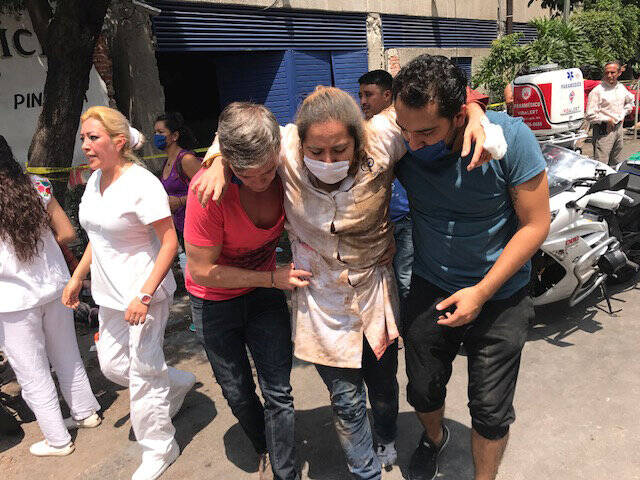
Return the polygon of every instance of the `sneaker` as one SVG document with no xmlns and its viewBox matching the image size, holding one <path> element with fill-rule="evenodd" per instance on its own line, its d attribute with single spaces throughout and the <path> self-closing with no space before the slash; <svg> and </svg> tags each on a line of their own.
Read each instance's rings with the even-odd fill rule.
<svg viewBox="0 0 640 480">
<path fill-rule="evenodd" d="M 391 442 L 386 444 L 382 443 L 379 443 L 376 445 L 375 452 L 378 458 L 382 468 L 392 467 L 397 459 L 397 452 L 395 446 L 395 442 Z"/>
<path fill-rule="evenodd" d="M 43 440 L 34 444 L 30 448 L 30 453 L 36 456 L 44 457 L 45 456 L 65 456 L 71 454 L 75 449 L 74 443 L 70 441 L 68 444 L 62 447 L 56 447 L 49 445 L 46 440 Z"/>
<path fill-rule="evenodd" d="M 169 413 L 171 418 L 175 417 L 180 410 L 183 404 L 185 398 L 188 393 L 192 389 L 196 382 L 196 378 L 194 374 L 190 374 L 190 378 L 184 384 L 175 386 L 175 396 L 171 403 Z"/>
<path fill-rule="evenodd" d="M 141 464 L 131 477 L 131 480 L 157 480 L 178 457 L 180 453 L 179 447 L 174 440 L 170 451 L 165 458 L 161 459 L 156 458 L 143 460 Z"/>
<path fill-rule="evenodd" d="M 273 480 L 274 478 L 271 466 L 269 454 L 267 453 L 263 453 L 259 455 L 258 471 L 259 473 L 259 480 Z"/>
<path fill-rule="evenodd" d="M 97 412 L 84 419 L 77 420 L 72 417 L 65 418 L 64 421 L 65 427 L 68 429 L 91 428 L 95 428 L 101 424 L 101 419 Z"/>
<path fill-rule="evenodd" d="M 438 472 L 438 457 L 447 445 L 449 438 L 449 430 L 447 426 L 443 424 L 443 436 L 441 445 L 437 447 L 432 443 L 424 433 L 418 445 L 411 458 L 409 468 L 409 480 L 434 480 Z"/>
</svg>

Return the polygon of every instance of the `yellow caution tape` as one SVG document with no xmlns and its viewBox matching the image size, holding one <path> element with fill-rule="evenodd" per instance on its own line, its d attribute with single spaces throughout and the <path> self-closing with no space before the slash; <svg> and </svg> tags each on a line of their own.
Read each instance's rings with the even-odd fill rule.
<svg viewBox="0 0 640 480">
<path fill-rule="evenodd" d="M 168 156 L 165 154 L 159 154 L 157 155 L 151 155 L 140 157 L 143 160 L 148 160 L 160 158 L 165 158 Z"/>
<path fill-rule="evenodd" d="M 55 174 L 68 173 L 77 169 L 84 169 L 91 168 L 86 164 L 68 167 L 30 167 L 27 162 L 26 170 L 29 173 L 46 176 L 49 178 L 50 174 Z M 152 155 L 141 157 L 141 159 L 146 160 L 161 158 L 166 158 L 167 154 L 160 154 L 156 155 Z M 208 147 L 204 147 L 193 150 L 193 152 L 198 153 L 203 153 L 208 151 Z"/>
<path fill-rule="evenodd" d="M 148 160 L 161 158 L 165 158 L 168 156 L 165 154 L 156 154 L 158 155 L 154 155 L 144 156 L 140 158 L 143 160 Z M 209 147 L 201 147 L 203 148 L 199 148 L 192 150 L 192 151 L 196 153 L 203 153 L 207 152 Z"/>
<path fill-rule="evenodd" d="M 59 173 L 65 173 L 70 172 L 77 169 L 85 169 L 90 167 L 87 165 L 80 165 L 69 167 L 29 167 L 27 163 L 26 171 L 30 173 L 38 175 L 45 175 Z"/>
<path fill-rule="evenodd" d="M 498 103 L 490 104 L 486 107 L 489 109 L 497 107 L 500 107 L 505 105 L 505 102 L 500 102 Z"/>
<path fill-rule="evenodd" d="M 68 176 L 64 176 L 46 175 L 41 175 L 44 176 L 49 180 L 52 181 L 62 181 L 66 182 L 69 180 Z"/>
</svg>

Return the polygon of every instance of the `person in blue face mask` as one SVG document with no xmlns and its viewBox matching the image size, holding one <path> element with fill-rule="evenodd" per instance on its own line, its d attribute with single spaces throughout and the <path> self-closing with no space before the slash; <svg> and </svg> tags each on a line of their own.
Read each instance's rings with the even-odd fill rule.
<svg viewBox="0 0 640 480">
<path fill-rule="evenodd" d="M 200 168 L 200 160 L 192 150 L 196 145 L 196 141 L 191 131 L 186 125 L 182 115 L 177 112 L 167 112 L 157 117 L 154 128 L 155 133 L 153 139 L 154 146 L 168 155 L 164 164 L 160 180 L 169 196 L 169 203 L 182 251 L 178 256 L 183 273 L 186 265 L 186 257 L 184 253 L 184 246 L 183 233 L 187 193 L 190 180 Z"/>
<path fill-rule="evenodd" d="M 414 265 L 403 333 L 408 379 L 407 396 L 425 430 L 410 461 L 409 480 L 434 480 L 438 471 L 438 457 L 449 441 L 449 431 L 443 421 L 446 387 L 452 372 L 452 363 L 462 343 L 465 347 L 468 361 L 469 407 L 472 420 L 471 440 L 476 480 L 495 479 L 515 413 L 512 405 L 522 348 L 526 339 L 529 322 L 534 316 L 533 305 L 527 291 L 530 273 L 530 259 L 548 234 L 550 219 L 545 163 L 534 135 L 521 119 L 494 112 L 486 112 L 489 122 L 503 129 L 507 154 L 499 161 L 493 161 L 469 170 L 470 155 L 461 155 L 465 141 L 466 77 L 456 65 L 445 57 L 421 55 L 403 67 L 393 81 L 393 94 L 397 128 L 401 130 L 406 147 L 411 155 L 398 165 L 396 174 L 407 190 L 414 227 Z"/>
</svg>

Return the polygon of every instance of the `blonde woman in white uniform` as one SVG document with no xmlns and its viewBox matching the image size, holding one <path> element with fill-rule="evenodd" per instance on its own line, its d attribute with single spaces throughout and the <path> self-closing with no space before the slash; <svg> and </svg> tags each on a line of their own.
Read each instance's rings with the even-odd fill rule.
<svg viewBox="0 0 640 480">
<path fill-rule="evenodd" d="M 131 149 L 129 124 L 121 113 L 106 107 L 92 107 L 83 114 L 81 132 L 82 148 L 93 171 L 80 204 L 79 217 L 81 225 L 87 232 L 90 242 L 63 294 L 63 303 L 72 307 L 77 304 L 82 281 L 91 269 L 92 295 L 99 307 L 100 336 L 97 344 L 98 356 L 102 371 L 107 378 L 130 389 L 131 424 L 138 441 L 143 448 L 142 463 L 132 476 L 132 480 L 152 480 L 158 478 L 179 455 L 179 448 L 175 440 L 171 417 L 177 413 L 187 393 L 195 383 L 194 375 L 166 366 L 163 350 L 164 333 L 169 313 L 169 308 L 176 286 L 170 267 L 176 254 L 178 244 L 166 193 L 158 179 L 136 163 L 136 158 Z"/>
</svg>

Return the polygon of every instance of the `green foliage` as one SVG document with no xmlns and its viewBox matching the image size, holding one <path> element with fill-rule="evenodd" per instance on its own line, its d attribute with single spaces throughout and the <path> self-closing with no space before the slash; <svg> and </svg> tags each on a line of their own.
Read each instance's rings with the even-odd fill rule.
<svg viewBox="0 0 640 480">
<path fill-rule="evenodd" d="M 637 56 L 640 49 L 640 0 L 586 0 L 584 11 L 577 13 L 571 17 L 571 22 L 581 26 L 588 36 L 589 41 L 593 47 L 593 56 L 591 64 L 599 68 L 607 61 L 614 59 L 620 60 L 623 64 L 629 62 L 633 63 Z"/>
<path fill-rule="evenodd" d="M 517 74 L 526 64 L 526 53 L 523 47 L 517 43 L 524 36 L 520 33 L 513 34 L 504 36 L 493 41 L 490 54 L 482 60 L 472 79 L 472 83 L 474 87 L 483 86 L 489 91 L 492 98 L 498 98 L 502 99 L 504 88 Z"/>
<path fill-rule="evenodd" d="M 494 100 L 502 99 L 504 86 L 515 77 L 518 71 L 523 68 L 552 63 L 556 63 L 564 68 L 580 67 L 587 78 L 599 78 L 604 64 L 614 58 L 624 63 L 636 64 L 640 47 L 640 0 L 584 0 L 584 10 L 572 14 L 568 23 L 559 18 L 537 19 L 530 22 L 537 29 L 537 39 L 527 45 L 519 45 L 514 36 L 507 36 L 493 42 L 489 56 L 484 59 L 476 70 L 472 80 L 473 86 L 483 86 L 488 90 Z M 554 3 L 562 4 L 564 0 L 559 0 Z"/>
<path fill-rule="evenodd" d="M 564 0 L 533 0 L 529 0 L 527 6 L 531 7 L 530 6 L 538 1 L 541 1 L 542 8 L 550 9 L 552 13 L 557 14 L 563 12 L 564 6 Z M 579 5 L 583 3 L 583 0 L 570 0 L 570 10 L 572 11 Z"/>
<path fill-rule="evenodd" d="M 592 48 L 584 31 L 579 25 L 564 22 L 559 19 L 536 19 L 530 22 L 537 29 L 537 39 L 528 45 L 523 46 L 528 66 L 541 65 L 551 63 L 555 63 L 564 68 L 569 68 L 584 65 L 589 61 Z"/>
<path fill-rule="evenodd" d="M 590 10 L 596 8 L 598 4 L 603 4 L 602 0 L 583 0 L 585 10 Z M 612 0 L 616 3 L 618 3 L 624 7 L 629 6 L 633 6 L 640 7 L 640 0 Z"/>
</svg>

